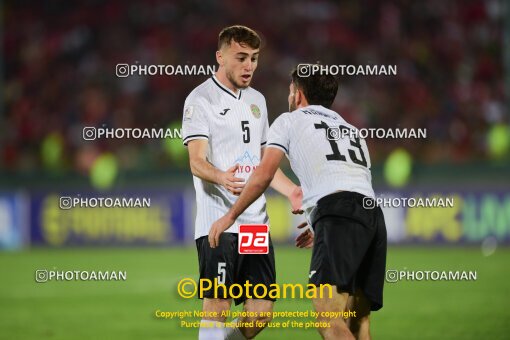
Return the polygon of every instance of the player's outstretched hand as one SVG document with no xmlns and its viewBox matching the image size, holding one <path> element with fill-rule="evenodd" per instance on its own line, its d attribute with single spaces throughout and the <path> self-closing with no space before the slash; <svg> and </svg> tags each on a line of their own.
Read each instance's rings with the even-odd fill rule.
<svg viewBox="0 0 510 340">
<path fill-rule="evenodd" d="M 225 216 L 223 216 L 215 222 L 213 224 L 210 230 L 208 237 L 209 243 L 211 247 L 211 248 L 215 248 L 220 245 L 219 244 L 219 240 L 221 233 L 222 233 L 230 227 L 236 221 Z"/>
<path fill-rule="evenodd" d="M 220 175 L 219 183 L 231 193 L 237 196 L 241 194 L 242 190 L 244 187 L 244 179 L 235 177 L 235 174 L 239 167 L 239 164 L 236 164 L 228 169 Z"/>
<path fill-rule="evenodd" d="M 312 232 L 309 228 L 306 228 L 296 239 L 296 247 L 301 248 L 312 248 L 313 246 L 314 236 Z M 301 229 L 302 229 L 308 226 L 307 222 L 303 222 L 296 228 Z"/>
<path fill-rule="evenodd" d="M 302 205 L 303 194 L 302 190 L 300 186 L 296 186 L 296 187 L 293 191 L 289 197 L 290 203 L 291 203 L 292 211 L 293 214 L 303 214 Z"/>
</svg>

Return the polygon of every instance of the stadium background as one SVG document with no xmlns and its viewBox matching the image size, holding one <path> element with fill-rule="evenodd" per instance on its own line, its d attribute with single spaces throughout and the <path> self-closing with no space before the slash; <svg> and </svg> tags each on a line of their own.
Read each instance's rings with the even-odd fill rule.
<svg viewBox="0 0 510 340">
<path fill-rule="evenodd" d="M 325 64 L 397 64 L 398 77 L 343 77 L 334 109 L 359 128 L 427 128 L 427 138 L 415 140 L 368 140 L 376 192 L 387 197 L 455 197 L 454 208 L 385 209 L 389 237 L 388 270 L 477 270 L 477 282 L 402 282 L 385 284 L 385 307 L 373 316 L 372 332 L 375 339 L 506 338 L 510 328 L 507 301 L 509 290 L 510 195 L 509 191 L 510 9 L 503 0 L 441 1 L 366 1 L 338 3 L 325 1 L 262 1 L 243 3 L 236 1 L 199 1 L 177 2 L 151 1 L 81 1 L 77 3 L 62 1 L 1 1 L 2 22 L 0 145 L 0 338 L 133 338 L 196 339 L 197 329 L 181 329 L 177 320 L 155 319 L 155 310 L 192 310 L 200 307 L 199 301 L 178 298 L 175 284 L 184 277 L 197 277 L 197 261 L 192 239 L 194 196 L 186 153 L 179 140 L 102 139 L 88 142 L 82 139 L 82 127 L 179 128 L 185 96 L 206 78 L 202 76 L 137 76 L 117 78 L 114 65 L 121 63 L 187 65 L 214 65 L 217 35 L 222 27 L 238 23 L 257 29 L 265 42 L 252 85 L 266 96 L 271 121 L 287 109 L 288 73 L 298 63 L 320 61 Z M 279 283 L 306 283 L 310 252 L 291 247 L 300 218 L 291 215 L 286 200 L 271 191 L 267 199 L 276 251 Z M 152 197 L 150 209 L 59 209 L 59 196 L 80 196 L 134 195 Z M 35 282 L 34 275 L 36 269 L 77 270 L 127 270 L 127 282 Z M 262 332 L 260 339 L 277 337 L 298 339 L 319 338 L 316 330 L 273 329 Z M 310 301 L 286 299 L 275 304 L 276 311 L 311 309 Z"/>
</svg>

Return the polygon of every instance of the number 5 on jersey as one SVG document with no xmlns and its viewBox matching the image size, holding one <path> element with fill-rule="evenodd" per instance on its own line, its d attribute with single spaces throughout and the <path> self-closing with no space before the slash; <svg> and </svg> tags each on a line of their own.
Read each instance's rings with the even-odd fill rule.
<svg viewBox="0 0 510 340">
<path fill-rule="evenodd" d="M 243 142 L 245 143 L 249 143 L 250 141 L 250 136 L 249 121 L 243 120 L 245 121 L 241 121 L 241 127 L 243 134 Z"/>
</svg>

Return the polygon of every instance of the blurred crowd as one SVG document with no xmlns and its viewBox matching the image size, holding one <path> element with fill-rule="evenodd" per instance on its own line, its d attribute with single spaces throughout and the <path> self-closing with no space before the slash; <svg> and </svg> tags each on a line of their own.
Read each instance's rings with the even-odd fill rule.
<svg viewBox="0 0 510 340">
<path fill-rule="evenodd" d="M 52 170 L 86 173 L 97 156 L 105 152 L 116 154 L 122 170 L 145 171 L 172 169 L 176 161 L 160 142 L 135 139 L 84 141 L 81 134 L 84 126 L 162 128 L 181 120 L 184 99 L 191 90 L 205 80 L 207 76 L 138 76 L 119 78 L 114 74 L 117 63 L 185 65 L 214 65 L 218 33 L 223 27 L 234 24 L 244 24 L 258 31 L 264 40 L 259 66 L 252 85 L 266 96 L 271 121 L 287 109 L 289 71 L 298 63 L 319 61 L 324 64 L 373 64 L 398 65 L 398 76 L 343 76 L 334 109 L 359 128 L 427 128 L 427 139 L 407 140 L 368 140 L 373 165 L 382 162 L 393 149 L 402 146 L 410 152 L 414 160 L 429 164 L 464 163 L 487 159 L 486 135 L 492 125 L 500 122 L 507 123 L 504 101 L 504 72 L 502 52 L 503 29 L 502 0 L 447 1 L 375 0 L 340 2 L 315 0 L 293 1 L 154 1 L 20 1 L 4 3 L 3 14 L 4 18 L 2 62 L 3 113 L 0 117 L 0 171 L 33 172 Z"/>
</svg>

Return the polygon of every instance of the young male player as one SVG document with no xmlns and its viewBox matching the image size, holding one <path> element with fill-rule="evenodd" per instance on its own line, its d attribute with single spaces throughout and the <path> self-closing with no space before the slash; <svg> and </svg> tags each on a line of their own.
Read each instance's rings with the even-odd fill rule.
<svg viewBox="0 0 510 340">
<path fill-rule="evenodd" d="M 244 255 L 238 253 L 238 225 L 243 224 L 269 224 L 264 196 L 259 197 L 244 211 L 218 239 L 217 248 L 211 248 L 207 238 L 211 224 L 227 212 L 243 189 L 244 183 L 258 166 L 267 142 L 268 122 L 266 103 L 263 95 L 249 86 L 258 63 L 260 39 L 256 32 L 244 26 L 232 26 L 223 29 L 219 35 L 216 57 L 219 67 L 215 75 L 194 89 L 185 101 L 183 123 L 183 142 L 188 148 L 191 169 L 196 192 L 197 212 L 195 230 L 196 247 L 198 251 L 200 278 L 218 282 L 227 286 L 237 283 L 263 284 L 268 286 L 274 283 L 276 278 L 273 247 L 269 239 L 269 254 Z M 199 331 L 199 339 L 237 339 L 252 338 L 264 328 L 256 327 L 224 328 L 225 317 L 220 315 L 231 308 L 231 299 L 218 297 L 210 290 L 203 300 L 203 311 L 210 315 L 215 311 L 219 317 L 207 316 L 204 320 L 215 321 L 215 327 L 203 324 Z M 289 198 L 294 212 L 298 212 L 301 207 L 302 191 L 278 169 L 271 186 Z M 244 310 L 251 312 L 272 312 L 273 301 L 261 299 L 248 299 L 244 296 L 236 300 L 236 305 L 244 301 Z M 246 323 L 257 321 L 266 322 L 271 319 L 259 316 L 234 320 Z M 249 296 L 254 296 L 250 291 Z"/>
<path fill-rule="evenodd" d="M 209 233 L 210 247 L 216 247 L 220 236 L 247 207 L 263 193 L 272 179 L 284 154 L 289 157 L 291 166 L 300 181 L 303 191 L 303 207 L 315 232 L 310 272 L 310 283 L 336 285 L 337 289 L 332 298 L 313 299 L 313 305 L 318 312 L 355 310 L 356 315 L 345 322 L 342 318 L 328 319 L 319 314 L 319 321 L 329 322 L 331 327 L 318 329 L 324 339 L 369 339 L 369 315 L 371 310 L 379 310 L 382 306 L 382 299 L 387 241 L 384 217 L 381 208 L 367 209 L 363 207 L 371 204 L 374 196 L 371 182 L 370 159 L 365 141 L 356 136 L 356 129 L 335 112 L 329 109 L 335 98 L 338 87 L 336 79 L 328 75 L 313 75 L 301 77 L 293 70 L 288 101 L 290 111 L 279 116 L 270 127 L 268 146 L 260 165 L 247 183 L 240 197 L 226 215 L 213 224 Z M 310 241 L 310 235 L 302 234 L 298 238 L 298 246 L 306 246 Z"/>
</svg>

